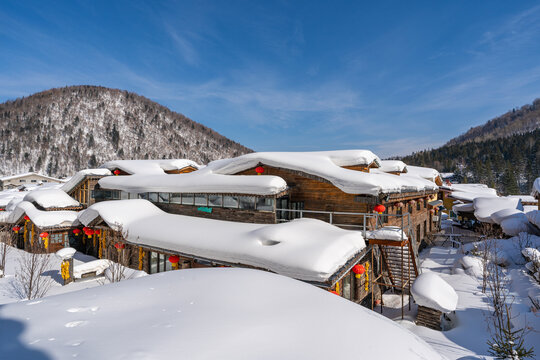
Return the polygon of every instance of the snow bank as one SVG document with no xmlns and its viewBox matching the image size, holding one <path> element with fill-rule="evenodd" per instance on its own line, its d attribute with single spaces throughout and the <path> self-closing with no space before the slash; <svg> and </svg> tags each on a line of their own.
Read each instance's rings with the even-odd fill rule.
<svg viewBox="0 0 540 360">
<path fill-rule="evenodd" d="M 79 215 L 79 220 L 86 225 L 98 215 L 112 228 L 121 227 L 128 235 L 128 241 L 135 244 L 152 247 L 212 260 L 258 267 L 301 280 L 319 282 L 327 281 L 332 275 L 358 254 L 366 246 L 361 232 L 341 229 L 322 221 L 305 218 L 279 224 L 253 224 L 224 221 L 170 214 L 164 212 L 146 200 L 118 200 L 96 203 Z"/>
<path fill-rule="evenodd" d="M 112 189 L 138 193 L 147 192 L 166 192 L 189 193 L 227 193 L 261 195 L 274 195 L 286 190 L 287 186 L 286 182 L 282 178 L 275 176 L 234 176 L 214 174 L 206 169 L 183 174 L 142 175 L 122 176 L 107 177 L 100 179 L 99 184 L 103 189 Z"/>
<path fill-rule="evenodd" d="M 440 276 L 433 272 L 425 272 L 418 276 L 412 285 L 411 292 L 415 300 L 418 305 L 438 310 L 445 313 L 455 311 L 458 303 L 458 296 L 453 287 L 441 278 Z"/>
<path fill-rule="evenodd" d="M 407 239 L 407 235 L 402 231 L 400 227 L 394 226 L 386 226 L 376 230 L 366 232 L 366 236 L 369 241 L 369 239 L 390 240 L 399 241 Z"/>
<path fill-rule="evenodd" d="M 532 190 L 531 192 L 531 196 L 535 197 L 536 199 L 540 198 L 540 177 L 536 178 L 533 184 Z"/>
<path fill-rule="evenodd" d="M 533 261 L 540 262 L 540 250 L 539 250 L 535 248 L 526 248 L 522 250 L 522 253 L 525 258 L 530 261 Z"/>
<path fill-rule="evenodd" d="M 30 220 L 37 226 L 41 228 L 67 226 L 71 226 L 77 218 L 77 211 L 45 211 L 39 210 L 31 203 L 27 201 L 23 201 L 17 205 L 17 206 L 9 215 L 5 220 L 9 223 L 15 223 L 25 214 L 29 216 Z"/>
<path fill-rule="evenodd" d="M 384 172 L 396 172 L 400 173 L 407 172 L 407 166 L 403 161 L 397 160 L 381 160 L 379 170 L 383 171 Z"/>
<path fill-rule="evenodd" d="M 72 258 L 76 252 L 76 249 L 70 247 L 66 247 L 57 251 L 55 254 L 58 258 L 62 260 L 66 260 Z"/>
<path fill-rule="evenodd" d="M 483 262 L 481 258 L 474 256 L 468 255 L 464 255 L 466 256 L 462 256 L 456 264 L 464 269 L 467 274 L 472 276 L 481 277 L 483 272 Z"/>
<path fill-rule="evenodd" d="M 379 172 L 368 173 L 347 169 L 343 166 L 380 164 L 380 159 L 369 150 L 345 150 L 343 151 L 311 152 L 266 152 L 246 154 L 236 158 L 219 160 L 209 163 L 206 169 L 217 174 L 230 175 L 255 167 L 260 164 L 307 173 L 325 179 L 346 193 L 377 195 L 381 193 L 394 193 L 416 191 L 435 190 L 439 188 L 433 183 L 421 181 L 419 177 L 411 177 L 407 179 L 401 176 Z"/>
<path fill-rule="evenodd" d="M 493 197 L 477 197 L 473 200 L 475 212 L 474 211 L 475 216 L 479 221 L 489 223 L 495 223 L 491 216 L 495 213 L 501 210 L 508 209 L 515 209 L 523 211 L 523 207 L 521 203 L 520 199 L 515 198 Z"/>
<path fill-rule="evenodd" d="M 539 228 L 540 228 L 540 210 L 535 210 L 528 212 L 525 214 L 530 223 L 533 224 Z"/>
<path fill-rule="evenodd" d="M 110 170 L 119 169 L 129 174 L 154 175 L 165 174 L 165 171 L 169 171 L 180 170 L 186 167 L 191 166 L 197 169 L 201 166 L 193 161 L 186 159 L 157 159 L 155 160 L 151 159 L 149 160 L 115 160 L 107 162 L 100 167 L 105 168 Z"/>
<path fill-rule="evenodd" d="M 67 193 L 62 190 L 58 189 L 46 189 L 42 190 L 37 190 L 29 192 L 22 200 L 30 202 L 35 203 L 45 209 L 50 208 L 58 208 L 75 207 L 79 207 L 80 203 L 74 199 L 70 197 Z"/>
<path fill-rule="evenodd" d="M 100 275 L 111 265 L 111 261 L 106 259 L 100 259 L 74 266 L 73 269 L 73 276 L 80 279 L 83 274 L 96 272 L 96 275 Z"/>
<path fill-rule="evenodd" d="M 31 354 L 31 358 L 66 359 L 76 357 L 80 359 L 173 359 L 179 357 L 192 360 L 207 359 L 235 360 L 350 359 L 362 358 L 416 360 L 443 360 L 442 356 L 423 340 L 396 323 L 370 310 L 310 285 L 270 273 L 252 270 L 215 268 L 173 271 L 43 299 L 28 306 L 29 302 L 12 303 L 1 307 L 0 311 L 6 336 L 0 337 L 0 351 L 5 359 L 18 359 L 23 354 Z M 388 346 L 388 339 L 392 339 L 392 346 Z M 354 344 L 354 346 L 343 346 L 339 344 Z M 322 346 L 323 343 L 337 346 Z"/>
<path fill-rule="evenodd" d="M 107 169 L 85 169 L 78 172 L 67 181 L 60 189 L 67 193 L 71 191 L 87 176 L 109 176 L 113 174 Z"/>
</svg>

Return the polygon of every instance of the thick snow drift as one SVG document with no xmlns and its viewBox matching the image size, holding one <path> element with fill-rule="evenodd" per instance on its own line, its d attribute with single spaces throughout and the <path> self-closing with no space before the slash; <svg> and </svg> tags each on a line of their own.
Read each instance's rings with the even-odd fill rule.
<svg viewBox="0 0 540 360">
<path fill-rule="evenodd" d="M 411 288 L 411 292 L 417 304 L 423 306 L 438 310 L 445 313 L 455 311 L 458 303 L 458 295 L 451 285 L 444 281 L 440 276 L 433 272 L 426 272 L 419 275 L 414 282 Z"/>
<path fill-rule="evenodd" d="M 431 168 L 415 166 L 407 165 L 407 174 L 410 175 L 414 175 L 428 180 L 434 183 L 438 180 L 442 182 L 441 176 L 439 172 L 435 169 Z"/>
<path fill-rule="evenodd" d="M 397 160 L 381 160 L 379 170 L 383 171 L 384 172 L 389 172 L 406 173 L 407 171 L 407 166 L 403 161 Z"/>
<path fill-rule="evenodd" d="M 227 193 L 261 195 L 274 195 L 286 190 L 287 184 L 282 178 L 275 176 L 232 176 L 215 174 L 205 168 L 201 170 L 190 173 L 183 174 L 141 175 L 107 177 L 100 179 L 99 184 L 103 189 L 112 189 L 135 193 L 150 192 L 204 193 Z"/>
<path fill-rule="evenodd" d="M 85 169 L 78 172 L 67 181 L 60 189 L 68 193 L 72 190 L 87 176 L 109 176 L 113 174 L 107 169 Z"/>
<path fill-rule="evenodd" d="M 475 216 L 479 221 L 489 223 L 495 223 L 495 221 L 492 217 L 493 214 L 501 210 L 508 209 L 516 209 L 523 212 L 523 207 L 521 203 L 520 199 L 515 198 L 493 197 L 476 197 L 473 202 L 474 203 L 475 213 L 474 211 Z"/>
<path fill-rule="evenodd" d="M 193 161 L 186 159 L 152 159 L 148 160 L 115 160 L 107 162 L 100 167 L 105 168 L 110 170 L 119 169 L 129 174 L 137 174 L 154 175 L 165 174 L 165 171 L 169 171 L 180 170 L 189 166 L 191 166 L 197 169 L 201 166 Z"/>
<path fill-rule="evenodd" d="M 172 271 L 86 290 L 45 298 L 39 301 L 8 304 L 0 308 L 1 327 L 0 352 L 5 359 L 175 359 L 266 360 L 311 359 L 370 359 L 443 360 L 442 356 L 424 341 L 401 326 L 370 310 L 310 285 L 270 273 L 253 270 L 216 268 Z"/>
<path fill-rule="evenodd" d="M 37 190 L 29 192 L 24 198 L 24 201 L 35 203 L 45 209 L 52 208 L 58 208 L 77 207 L 81 206 L 79 202 L 72 198 L 65 192 L 59 189 L 45 189 L 43 190 Z"/>
<path fill-rule="evenodd" d="M 80 213 L 79 220 L 86 225 L 99 216 L 110 226 L 114 228 L 122 227 L 123 231 L 128 233 L 128 240 L 132 243 L 229 263 L 255 266 L 298 279 L 308 281 L 323 282 L 327 280 L 366 246 L 360 231 L 344 230 L 319 220 L 305 218 L 279 224 L 252 224 L 215 220 L 171 214 L 164 212 L 146 200 L 116 200 L 97 203 Z"/>
</svg>

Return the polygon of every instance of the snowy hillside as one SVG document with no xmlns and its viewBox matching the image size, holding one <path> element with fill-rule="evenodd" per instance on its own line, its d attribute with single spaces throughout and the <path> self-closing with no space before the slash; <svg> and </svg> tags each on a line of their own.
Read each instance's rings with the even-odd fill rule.
<svg viewBox="0 0 540 360">
<path fill-rule="evenodd" d="M 34 170 L 53 176 L 71 175 L 82 168 L 93 167 L 113 159 L 158 158 L 187 158 L 199 163 L 205 163 L 219 158 L 236 156 L 251 151 L 241 145 L 222 136 L 214 131 L 144 97 L 125 91 L 93 86 L 75 86 L 49 90 L 16 100 L 0 104 L 0 174 L 7 175 Z"/>
</svg>

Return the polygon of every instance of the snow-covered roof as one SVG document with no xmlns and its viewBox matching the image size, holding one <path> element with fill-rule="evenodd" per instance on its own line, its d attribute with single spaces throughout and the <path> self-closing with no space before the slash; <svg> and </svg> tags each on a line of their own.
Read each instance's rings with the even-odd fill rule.
<svg viewBox="0 0 540 360">
<path fill-rule="evenodd" d="M 19 302 L 3 305 L 0 311 L 4 333 L 9 335 L 0 338 L 0 351 L 5 359 L 19 359 L 25 355 L 34 359 L 45 358 L 53 360 L 73 358 L 84 360 L 95 359 L 167 359 L 181 358 L 193 360 L 212 359 L 228 360 L 355 359 L 359 357 L 370 359 L 439 360 L 445 358 L 423 340 L 405 328 L 377 313 L 308 284 L 267 272 L 245 269 L 213 268 L 172 271 L 42 299 L 32 302 Z"/>
<path fill-rule="evenodd" d="M 418 276 L 412 285 L 411 292 L 415 301 L 418 305 L 438 310 L 445 313 L 451 312 L 456 310 L 458 301 L 458 295 L 451 285 L 444 281 L 440 276 L 433 272 L 424 272 Z"/>
<path fill-rule="evenodd" d="M 471 202 L 478 197 L 498 197 L 495 189 L 490 188 L 486 185 L 482 184 L 453 184 L 449 186 L 447 185 L 441 186 L 441 189 L 451 191 L 450 197 L 454 199 Z"/>
<path fill-rule="evenodd" d="M 533 183 L 532 191 L 531 192 L 531 196 L 535 197 L 536 198 L 540 198 L 540 177 L 537 177 Z"/>
<path fill-rule="evenodd" d="M 489 223 L 495 223 L 495 221 L 492 217 L 493 214 L 501 210 L 508 209 L 516 209 L 523 212 L 523 207 L 520 199 L 516 198 L 496 197 L 476 197 L 473 202 L 475 211 L 475 216 L 479 221 Z"/>
<path fill-rule="evenodd" d="M 31 203 L 27 201 L 21 201 L 13 211 L 4 212 L 4 214 L 0 213 L 0 222 L 11 223 L 17 222 L 24 214 L 28 215 L 31 221 L 37 226 L 41 228 L 54 227 L 64 227 L 71 226 L 77 218 L 77 211 L 68 211 L 64 210 L 60 211 L 43 211 L 38 209 Z"/>
<path fill-rule="evenodd" d="M 407 166 L 403 161 L 397 160 L 381 160 L 381 164 L 379 168 L 379 170 L 380 170 L 384 172 L 395 172 L 402 173 L 407 172 Z"/>
<path fill-rule="evenodd" d="M 111 170 L 119 169 L 129 174 L 135 174 L 156 175 L 163 174 L 168 171 L 180 170 L 189 166 L 193 167 L 197 169 L 201 166 L 193 161 L 186 159 L 151 159 L 147 160 L 115 160 L 107 162 L 100 167 Z"/>
<path fill-rule="evenodd" d="M 164 212 L 148 201 L 138 199 L 100 202 L 93 205 L 79 214 L 79 221 L 86 226 L 99 215 L 111 228 L 121 228 L 128 236 L 127 240 L 132 243 L 171 251 L 192 256 L 235 264 L 241 264 L 262 268 L 301 280 L 317 282 L 325 282 L 349 261 L 361 252 L 366 246 L 361 232 L 341 229 L 319 220 L 305 218 L 279 224 L 253 224 L 224 221 L 170 214 Z"/>
<path fill-rule="evenodd" d="M 453 205 L 452 210 L 453 211 L 456 213 L 463 212 L 474 212 L 474 207 L 473 203 L 465 203 L 461 204 L 457 204 Z"/>
<path fill-rule="evenodd" d="M 12 175 L 8 176 L 0 177 L 0 181 L 6 181 L 29 176 L 38 176 L 48 180 L 51 180 L 59 182 L 63 182 L 63 180 L 45 175 L 34 172 L 26 172 L 28 173 L 24 173 Z"/>
<path fill-rule="evenodd" d="M 227 193 L 261 195 L 275 195 L 287 189 L 287 184 L 282 178 L 275 176 L 235 176 L 215 174 L 206 168 L 194 172 L 183 174 L 139 175 L 106 177 L 99 180 L 100 187 L 104 189 L 112 189 L 138 193 L 145 192 L 166 192 L 189 193 Z"/>
<path fill-rule="evenodd" d="M 108 176 L 112 175 L 111 171 L 107 169 L 85 169 L 78 172 L 67 181 L 61 188 L 64 192 L 68 193 L 73 190 L 76 186 L 88 176 Z"/>
<path fill-rule="evenodd" d="M 34 203 L 46 209 L 53 208 L 60 208 L 79 207 L 80 203 L 68 195 L 63 190 L 57 189 L 45 189 L 43 190 L 35 190 L 27 193 L 23 200 Z"/>
<path fill-rule="evenodd" d="M 523 203 L 537 203 L 537 201 L 533 196 L 529 195 L 509 195 L 505 197 L 512 198 L 519 198 L 522 202 Z"/>
<path fill-rule="evenodd" d="M 420 177 L 431 181 L 435 183 L 438 179 L 442 181 L 440 174 L 436 169 L 431 168 L 408 165 L 407 166 L 407 174 L 410 175 L 415 175 Z"/>
<path fill-rule="evenodd" d="M 229 159 L 213 161 L 205 168 L 217 174 L 231 175 L 252 168 L 260 164 L 302 172 L 319 177 L 328 181 L 346 193 L 355 194 L 364 194 L 377 196 L 381 193 L 394 193 L 429 190 L 434 190 L 438 188 L 433 184 L 428 184 L 417 177 L 404 178 L 379 171 L 373 171 L 369 173 L 344 168 L 343 166 L 380 164 L 379 158 L 369 150 L 344 150 L 342 151 L 312 152 L 270 152 L 252 153 Z"/>
</svg>

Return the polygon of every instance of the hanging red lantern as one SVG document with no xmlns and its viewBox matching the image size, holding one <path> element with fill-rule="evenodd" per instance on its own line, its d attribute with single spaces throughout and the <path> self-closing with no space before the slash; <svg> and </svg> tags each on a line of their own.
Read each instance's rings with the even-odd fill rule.
<svg viewBox="0 0 540 360">
<path fill-rule="evenodd" d="M 12 230 L 16 233 L 21 230 L 21 227 L 17 225 L 13 227 Z"/>
<path fill-rule="evenodd" d="M 373 210 L 378 213 L 381 214 L 385 212 L 386 208 L 384 205 L 380 204 L 379 204 L 375 206 Z"/>
<path fill-rule="evenodd" d="M 85 233 L 89 238 L 94 234 L 94 230 L 90 229 L 88 229 Z"/>
<path fill-rule="evenodd" d="M 171 255 L 173 256 L 169 256 L 168 261 L 169 259 L 169 262 L 173 264 L 177 264 L 178 263 L 180 259 L 179 256 L 175 255 Z"/>
<path fill-rule="evenodd" d="M 113 171 L 114 175 L 117 176 L 121 173 L 120 170 L 117 169 Z"/>
<path fill-rule="evenodd" d="M 119 251 L 125 248 L 125 244 L 121 243 L 115 243 L 115 245 L 114 245 L 116 249 L 120 250 Z"/>
<path fill-rule="evenodd" d="M 94 229 L 94 234 L 99 235 L 101 234 L 101 230 L 100 229 L 96 229 L 95 231 Z"/>
<path fill-rule="evenodd" d="M 76 228 L 76 229 L 73 230 L 73 232 L 76 236 L 80 234 L 81 233 L 81 229 Z"/>
<path fill-rule="evenodd" d="M 43 232 L 39 234 L 39 238 L 40 237 L 43 239 L 48 238 L 49 234 L 47 232 Z"/>
<path fill-rule="evenodd" d="M 353 266 L 352 270 L 355 275 L 356 278 L 361 278 L 361 275 L 365 273 L 365 268 L 363 265 L 359 264 L 358 264 L 354 266 Z"/>
<path fill-rule="evenodd" d="M 262 175 L 260 174 L 264 173 L 264 167 L 260 166 L 259 166 L 255 168 L 256 173 L 259 175 Z"/>
<path fill-rule="evenodd" d="M 91 228 L 85 227 L 83 227 L 82 231 L 85 232 L 89 230 Z"/>
<path fill-rule="evenodd" d="M 25 221 L 30 221 L 30 219 L 28 215 L 25 215 L 24 218 Z"/>
</svg>

